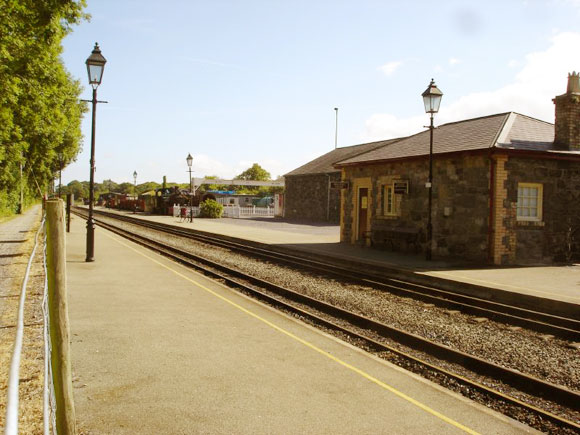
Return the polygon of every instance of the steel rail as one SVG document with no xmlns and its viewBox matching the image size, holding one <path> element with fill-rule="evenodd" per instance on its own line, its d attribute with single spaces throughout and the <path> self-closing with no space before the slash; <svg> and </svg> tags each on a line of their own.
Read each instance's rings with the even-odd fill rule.
<svg viewBox="0 0 580 435">
<path fill-rule="evenodd" d="M 176 228 L 175 226 L 128 217 L 118 214 L 99 211 L 98 213 L 108 217 L 179 236 L 190 238 L 199 241 L 244 253 L 250 256 L 297 266 L 321 273 L 333 275 L 342 279 L 354 280 L 381 290 L 387 291 L 391 293 L 416 299 L 442 307 L 460 310 L 464 313 L 488 318 L 574 341 L 580 341 L 580 321 L 564 317 L 479 298 L 419 284 L 394 278 L 384 278 L 376 275 L 369 277 L 369 272 L 362 273 L 325 262 L 317 261 L 263 248 L 254 244 L 245 244 L 188 230 Z"/>
<path fill-rule="evenodd" d="M 479 375 L 491 377 L 533 396 L 540 397 L 570 408 L 577 410 L 580 402 L 580 394 L 562 386 L 553 384 L 508 368 L 503 367 L 479 358 L 389 326 L 349 311 L 337 307 L 230 268 L 196 255 L 100 221 L 96 223 L 113 232 L 186 265 L 193 267 L 214 278 L 253 294 L 261 299 L 265 299 L 276 305 L 283 305 L 288 309 L 333 329 L 339 330 L 352 336 L 408 359 L 429 369 L 449 376 L 500 400 L 508 401 L 514 406 L 521 407 L 563 427 L 580 430 L 580 425 L 528 404 L 510 396 L 426 362 L 358 333 L 289 304 L 267 294 L 232 277 L 233 276 L 273 292 L 278 295 L 309 307 L 330 316 L 347 321 L 352 325 L 375 333 L 448 362 L 457 364 Z M 191 262 L 203 263 L 206 267 Z"/>
</svg>

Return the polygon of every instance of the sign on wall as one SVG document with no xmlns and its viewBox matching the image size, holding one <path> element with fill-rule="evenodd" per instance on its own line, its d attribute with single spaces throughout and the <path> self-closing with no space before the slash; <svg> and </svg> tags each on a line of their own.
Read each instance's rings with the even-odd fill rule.
<svg viewBox="0 0 580 435">
<path fill-rule="evenodd" d="M 349 182 L 347 181 L 331 181 L 330 184 L 330 189 L 348 189 L 349 187 Z"/>
<path fill-rule="evenodd" d="M 409 184 L 407 180 L 403 180 L 399 181 L 395 181 L 393 184 L 394 193 L 397 194 L 407 194 L 408 192 L 408 186 Z"/>
</svg>

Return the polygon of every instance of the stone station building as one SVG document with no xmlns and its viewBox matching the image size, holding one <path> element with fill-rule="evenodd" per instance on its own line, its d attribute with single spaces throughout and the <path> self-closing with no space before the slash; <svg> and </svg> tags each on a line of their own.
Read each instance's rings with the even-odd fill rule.
<svg viewBox="0 0 580 435">
<path fill-rule="evenodd" d="M 284 217 L 293 220 L 300 220 L 339 223 L 340 219 L 340 190 L 337 184 L 341 179 L 341 171 L 332 165 L 337 162 L 373 150 L 394 141 L 390 140 L 338 148 L 327 153 L 284 175 L 285 183 L 285 196 Z"/>
<path fill-rule="evenodd" d="M 531 264 L 577 260 L 580 256 L 580 79 L 578 73 L 569 74 L 567 93 L 555 98 L 556 112 L 555 125 L 513 112 L 499 114 L 442 125 L 434 130 L 433 177 L 433 258 L 460 258 L 483 263 L 504 264 Z M 371 150 L 339 160 L 333 167 L 341 171 L 341 242 L 404 251 L 421 252 L 426 250 L 426 230 L 428 215 L 428 192 L 429 130 L 409 137 L 383 142 Z"/>
</svg>

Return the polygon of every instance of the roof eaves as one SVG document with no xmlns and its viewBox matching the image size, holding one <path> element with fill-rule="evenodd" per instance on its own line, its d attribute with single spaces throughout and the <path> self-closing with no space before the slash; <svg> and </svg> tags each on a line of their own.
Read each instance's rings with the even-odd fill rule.
<svg viewBox="0 0 580 435">
<path fill-rule="evenodd" d="M 309 172 L 307 173 L 289 174 L 284 175 L 285 179 L 287 177 L 298 177 L 314 175 L 318 175 L 333 174 L 341 171 L 337 169 L 332 169 L 334 170 L 327 171 Z"/>
</svg>

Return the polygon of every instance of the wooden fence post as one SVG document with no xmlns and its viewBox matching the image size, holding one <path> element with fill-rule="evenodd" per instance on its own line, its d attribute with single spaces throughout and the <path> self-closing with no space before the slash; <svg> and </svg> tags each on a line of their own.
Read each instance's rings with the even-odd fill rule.
<svg viewBox="0 0 580 435">
<path fill-rule="evenodd" d="M 59 435 L 65 434 L 70 435 L 76 434 L 76 424 L 72 385 L 70 354 L 70 339 L 67 303 L 66 269 L 65 228 L 64 205 L 62 199 L 57 199 L 46 200 L 47 244 L 47 270 L 49 326 L 51 347 L 51 367 L 56 405 L 56 428 Z"/>
</svg>

